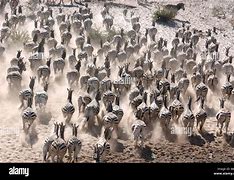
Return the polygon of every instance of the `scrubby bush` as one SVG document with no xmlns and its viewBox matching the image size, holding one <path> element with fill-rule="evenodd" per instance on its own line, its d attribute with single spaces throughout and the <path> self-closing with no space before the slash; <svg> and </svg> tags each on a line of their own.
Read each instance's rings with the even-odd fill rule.
<svg viewBox="0 0 234 180">
<path fill-rule="evenodd" d="M 164 8 L 162 9 L 157 10 L 153 13 L 153 17 L 152 17 L 154 21 L 166 22 L 170 20 L 174 19 L 177 13 L 177 12 L 171 9 L 168 9 Z"/>
<path fill-rule="evenodd" d="M 220 19 L 225 19 L 226 17 L 225 10 L 222 8 L 224 7 L 216 6 L 215 7 L 214 6 L 212 10 L 212 14 L 215 18 L 216 17 Z"/>
<path fill-rule="evenodd" d="M 19 30 L 13 29 L 11 32 L 10 36 L 9 37 L 10 44 L 11 43 L 15 45 L 21 45 L 28 42 L 30 39 L 29 33 L 27 31 L 23 30 Z"/>
</svg>

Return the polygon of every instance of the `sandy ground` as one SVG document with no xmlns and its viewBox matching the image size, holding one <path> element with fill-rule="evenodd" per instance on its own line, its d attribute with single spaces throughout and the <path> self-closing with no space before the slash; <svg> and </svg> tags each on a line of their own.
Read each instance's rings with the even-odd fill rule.
<svg viewBox="0 0 234 180">
<path fill-rule="evenodd" d="M 130 133 L 129 122 L 131 122 L 132 112 L 126 112 L 120 125 L 123 132 L 120 139 L 111 141 L 112 149 L 111 153 L 107 158 L 107 162 L 234 162 L 234 156 L 233 148 L 227 144 L 223 137 L 215 137 L 216 124 L 215 113 L 219 111 L 218 98 L 215 94 L 209 93 L 208 96 L 207 110 L 209 111 L 209 116 L 205 124 L 206 133 L 201 135 L 199 134 L 187 140 L 182 136 L 178 136 L 176 141 L 171 142 L 165 139 L 160 133 L 159 129 L 155 128 L 153 137 L 147 141 L 144 148 L 140 149 L 135 149 L 133 145 L 132 137 Z M 3 57 L 0 57 L 0 117 L 0 162 L 42 162 L 42 146 L 45 138 L 50 135 L 52 130 L 54 121 L 62 121 L 61 107 L 66 103 L 66 94 L 67 82 L 65 78 L 57 79 L 53 74 L 51 78 L 54 83 L 51 83 L 48 93 L 49 97 L 47 108 L 47 114 L 42 115 L 37 119 L 30 136 L 25 136 L 22 130 L 22 122 L 20 112 L 18 109 L 19 105 L 19 100 L 8 93 L 6 78 L 6 70 L 9 65 L 9 61 L 16 55 L 16 51 L 19 47 L 9 46 Z M 174 36 L 175 32 L 181 25 L 181 21 L 189 21 L 192 27 L 200 29 L 204 31 L 215 26 L 218 28 L 218 33 L 217 38 L 220 43 L 221 52 L 225 47 L 234 43 L 234 33 L 229 21 L 234 14 L 232 11 L 234 1 L 230 0 L 184 0 L 186 11 L 180 11 L 176 18 L 178 20 L 168 26 L 164 25 L 157 25 L 158 31 L 157 38 L 161 36 L 169 40 Z M 135 9 L 135 13 L 140 15 L 140 20 L 142 27 L 146 28 L 151 25 L 151 18 L 153 10 L 160 4 L 182 2 L 177 0 L 158 0 L 148 5 L 147 7 L 139 6 Z M 80 131 L 79 136 L 83 144 L 81 152 L 79 156 L 79 162 L 93 162 L 92 155 L 93 150 L 92 147 L 98 138 Z M 125 29 L 130 29 L 130 23 L 125 21 L 123 17 L 121 8 L 113 7 L 110 12 L 115 16 L 114 23 L 116 28 L 122 27 Z M 100 13 L 102 7 L 102 3 L 90 3 L 89 5 L 94 13 L 94 26 L 100 27 L 101 18 Z M 226 19 L 220 19 L 212 16 L 212 7 L 219 6 L 223 7 L 226 13 Z M 27 87 L 32 72 L 28 71 L 23 75 L 23 88 Z M 77 108 L 77 99 L 80 90 L 76 90 L 73 100 Z M 234 114 L 233 114 L 229 130 L 233 133 L 234 125 Z M 28 21 L 25 27 L 29 30 L 32 30 L 33 22 Z M 76 108 L 72 121 L 77 122 L 78 112 Z M 122 101 L 121 105 L 124 109 L 128 109 L 128 102 Z M 65 133 L 65 137 L 69 137 L 71 131 L 69 126 Z M 136 5 L 136 1 L 131 0 L 126 0 L 128 4 Z M 66 8 L 66 13 L 71 13 L 75 8 Z M 35 90 L 40 90 L 43 88 L 36 83 Z M 233 112 L 233 104 L 228 104 L 229 109 Z M 23 56 L 28 57 L 29 55 L 23 52 Z M 28 146 L 29 142 L 34 145 L 32 147 Z M 230 53 L 233 54 L 234 50 L 232 47 Z M 192 107 L 196 111 L 197 105 Z"/>
</svg>

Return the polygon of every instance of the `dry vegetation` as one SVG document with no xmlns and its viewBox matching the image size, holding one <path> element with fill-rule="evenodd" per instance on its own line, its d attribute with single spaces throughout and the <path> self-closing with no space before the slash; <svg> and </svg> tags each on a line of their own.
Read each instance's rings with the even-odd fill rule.
<svg viewBox="0 0 234 180">
<path fill-rule="evenodd" d="M 226 14 L 224 8 L 220 6 L 217 6 L 213 7 L 212 11 L 212 15 L 215 17 L 219 18 L 220 19 L 225 19 L 226 18 Z"/>
<path fill-rule="evenodd" d="M 167 9 L 163 8 L 163 9 L 156 10 L 153 14 L 153 17 L 152 17 L 154 21 L 161 22 L 166 22 L 175 18 L 176 14 L 176 12 L 169 9 Z"/>
</svg>

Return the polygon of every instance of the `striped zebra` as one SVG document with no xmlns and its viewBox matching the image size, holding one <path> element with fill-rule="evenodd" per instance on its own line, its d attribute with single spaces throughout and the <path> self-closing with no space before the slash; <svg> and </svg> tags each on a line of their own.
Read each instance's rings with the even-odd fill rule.
<svg viewBox="0 0 234 180">
<path fill-rule="evenodd" d="M 219 129 L 219 134 L 222 134 L 222 131 L 224 123 L 225 123 L 225 129 L 227 134 L 228 130 L 228 129 L 231 118 L 231 112 L 225 108 L 224 107 L 225 98 L 224 100 L 223 98 L 218 100 L 220 100 L 220 110 L 216 115 L 217 122 L 217 126 Z"/>
<path fill-rule="evenodd" d="M 80 151 L 82 146 L 82 142 L 77 138 L 77 131 L 79 126 L 76 126 L 76 124 L 72 124 L 72 137 L 68 140 L 67 144 L 68 154 L 68 162 L 72 162 L 70 161 L 77 162 L 78 160 L 78 155 Z M 73 154 L 73 160 L 72 157 L 72 152 Z"/>
<path fill-rule="evenodd" d="M 47 103 L 48 99 L 48 93 L 47 95 L 48 85 L 50 85 L 46 82 L 44 86 L 44 87 L 43 91 L 37 92 L 35 94 L 35 105 L 36 107 L 39 106 L 39 108 L 45 107 Z"/>
<path fill-rule="evenodd" d="M 19 108 L 20 109 L 24 107 L 24 101 L 26 101 L 30 98 L 34 99 L 33 98 L 34 94 L 33 90 L 34 90 L 35 81 L 36 77 L 30 77 L 29 89 L 25 89 L 20 91 L 19 96 L 19 97 L 21 104 Z"/>
<path fill-rule="evenodd" d="M 184 111 L 184 107 L 181 101 L 180 100 L 180 93 L 179 89 L 176 93 L 176 98 L 174 99 L 169 107 L 169 109 L 172 114 L 172 118 L 177 124 L 180 117 L 183 113 Z"/>
<path fill-rule="evenodd" d="M 80 71 L 81 63 L 79 60 L 75 66 L 75 70 L 72 70 L 68 72 L 67 73 L 66 78 L 67 76 L 68 83 L 70 86 L 74 84 L 72 83 L 76 82 L 76 85 L 78 85 L 80 75 Z"/>
<path fill-rule="evenodd" d="M 110 145 L 108 141 L 111 139 L 111 135 L 113 130 L 113 128 L 106 128 L 104 131 L 104 138 L 102 135 L 99 139 L 97 143 L 93 146 L 94 150 L 93 154 L 93 158 L 96 162 L 97 163 L 104 162 L 106 161 L 106 157 L 110 152 Z"/>
<path fill-rule="evenodd" d="M 23 127 L 24 132 L 26 132 L 26 134 L 29 130 L 29 129 L 33 123 L 36 118 L 37 118 L 37 115 L 36 110 L 35 112 L 32 108 L 32 99 L 30 96 L 28 99 L 28 103 L 27 108 L 23 111 L 21 117 L 22 115 Z"/>
<path fill-rule="evenodd" d="M 80 113 L 84 112 L 84 108 L 85 108 L 87 104 L 89 104 L 92 100 L 91 96 L 87 93 L 88 94 L 84 94 L 82 97 L 81 94 L 78 98 L 78 103 L 79 113 Z"/>
<path fill-rule="evenodd" d="M 189 96 L 188 105 L 187 103 L 187 108 L 184 112 L 182 119 L 182 121 L 184 128 L 186 128 L 187 131 L 191 131 L 192 132 L 193 130 L 195 118 L 191 108 L 192 102 L 192 98 L 193 97 Z"/>
<path fill-rule="evenodd" d="M 74 90 L 70 89 L 67 88 L 68 93 L 67 104 L 63 107 L 62 108 L 62 112 L 65 119 L 66 117 L 66 123 L 69 123 L 71 119 L 73 114 L 74 114 L 75 110 L 75 108 L 72 102 L 72 95 L 73 91 Z"/>
<path fill-rule="evenodd" d="M 167 99 L 165 95 L 163 98 L 163 105 L 159 113 L 160 124 L 163 131 L 167 131 L 168 130 L 172 115 L 172 114 L 168 108 L 167 105 Z"/>
<path fill-rule="evenodd" d="M 223 98 L 225 98 L 229 99 L 232 91 L 234 89 L 231 83 L 230 82 L 230 75 L 227 75 L 227 79 L 226 83 L 222 85 L 221 90 L 221 91 Z"/>
<path fill-rule="evenodd" d="M 6 78 L 8 82 L 9 87 L 12 88 L 20 89 L 21 87 L 22 76 L 18 71 L 15 71 L 8 73 Z"/>
<path fill-rule="evenodd" d="M 196 95 L 197 99 L 202 98 L 206 99 L 207 93 L 208 93 L 208 89 L 206 85 L 205 84 L 205 78 L 203 75 L 203 81 L 200 83 L 195 87 L 196 93 Z"/>
<path fill-rule="evenodd" d="M 189 86 L 190 82 L 188 78 L 187 77 L 187 73 L 183 73 L 183 77 L 179 80 L 178 85 L 178 87 L 183 94 L 185 94 Z"/>
<path fill-rule="evenodd" d="M 11 62 L 11 66 L 7 69 L 7 73 L 13 72 L 14 71 L 18 71 L 21 75 L 23 71 L 26 71 L 26 62 L 23 62 L 23 58 L 18 58 L 20 59 L 14 58 L 13 58 Z"/>
<path fill-rule="evenodd" d="M 64 126 L 63 123 L 60 123 L 59 126 L 59 134 L 60 136 L 53 141 L 49 149 L 49 153 L 51 157 L 53 163 L 54 161 L 55 163 L 55 156 L 57 156 L 57 162 L 63 162 L 63 159 L 67 151 L 67 145 L 64 139 L 65 124 Z"/>
<path fill-rule="evenodd" d="M 61 58 L 54 60 L 53 65 L 55 75 L 57 72 L 57 71 L 61 71 L 63 74 L 63 72 L 65 65 L 66 52 L 64 50 L 63 53 L 61 57 Z"/>
<path fill-rule="evenodd" d="M 103 121 L 104 128 L 108 128 L 113 127 L 117 125 L 118 125 L 119 121 L 117 120 L 119 120 L 117 116 L 117 115 L 112 112 L 113 111 L 112 102 L 108 102 L 108 104 L 106 110 L 107 110 L 107 114 L 105 116 L 104 114 Z"/>
<path fill-rule="evenodd" d="M 53 143 L 53 141 L 59 137 L 58 133 L 59 129 L 59 125 L 56 121 L 54 124 L 54 130 L 52 135 L 46 138 L 44 143 L 43 146 L 43 161 L 46 162 L 50 156 L 49 151 L 50 148 L 52 143 Z M 47 155 L 48 153 L 48 157 Z"/>
<path fill-rule="evenodd" d="M 45 83 L 47 81 L 48 82 L 51 72 L 50 67 L 51 62 L 51 58 L 49 58 L 46 63 L 46 65 L 39 66 L 37 70 L 38 80 L 39 83 L 42 77 L 42 82 Z"/>
<path fill-rule="evenodd" d="M 200 108 L 198 112 L 197 112 L 195 116 L 197 123 L 197 129 L 200 123 L 199 131 L 202 131 L 202 129 L 207 118 L 207 113 L 204 109 L 204 98 L 201 97 L 200 99 L 201 101 Z"/>
<path fill-rule="evenodd" d="M 120 106 L 120 102 L 118 101 L 120 101 L 120 97 L 118 95 L 116 96 L 115 105 L 113 107 L 113 111 L 112 111 L 118 118 L 118 125 L 122 119 L 123 115 L 124 115 L 124 111 L 123 110 Z"/>
<path fill-rule="evenodd" d="M 146 126 L 145 122 L 141 120 L 135 120 L 132 125 L 131 128 L 134 140 L 134 145 L 135 147 L 138 146 L 138 142 L 140 141 L 140 147 L 143 147 L 144 141 L 143 131 Z"/>
</svg>

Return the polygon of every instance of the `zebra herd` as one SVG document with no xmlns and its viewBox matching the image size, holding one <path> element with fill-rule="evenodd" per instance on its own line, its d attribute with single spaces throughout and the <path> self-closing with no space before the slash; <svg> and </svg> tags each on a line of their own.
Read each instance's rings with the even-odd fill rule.
<svg viewBox="0 0 234 180">
<path fill-rule="evenodd" d="M 127 121 L 126 114 L 130 112 L 130 123 L 129 128 L 136 147 L 143 147 L 145 140 L 149 140 L 153 133 L 155 125 L 159 124 L 165 137 L 174 124 L 191 129 L 195 134 L 195 126 L 200 134 L 204 129 L 204 125 L 210 115 L 207 111 L 209 96 L 220 96 L 220 109 L 216 115 L 218 131 L 217 136 L 223 134 L 223 125 L 227 134 L 231 117 L 231 111 L 225 106 L 225 102 L 234 103 L 234 85 L 231 79 L 234 73 L 232 62 L 232 55 L 228 54 L 231 47 L 227 47 L 223 59 L 219 48 L 220 44 L 217 39 L 215 29 L 204 32 L 184 24 L 176 31 L 175 36 L 170 43 L 162 37 L 157 36 L 158 32 L 155 21 L 147 28 L 142 27 L 139 16 L 133 10 L 129 13 L 128 9 L 123 10 L 122 16 L 131 26 L 130 30 L 121 28 L 113 37 L 106 39 L 98 39 L 99 45 L 91 37 L 94 21 L 94 15 L 87 3 L 79 6 L 72 14 L 66 14 L 60 6 L 57 15 L 54 8 L 40 3 L 40 9 L 35 13 L 34 28 L 31 32 L 31 40 L 23 44 L 23 52 L 30 55 L 26 61 L 22 54 L 22 50 L 18 50 L 15 57 L 10 61 L 10 66 L 7 70 L 7 79 L 10 91 L 18 92 L 24 132 L 28 133 L 38 117 L 38 111 L 45 112 L 50 95 L 48 89 L 55 82 L 51 75 L 67 78 L 67 102 L 60 108 L 64 119 L 62 123 L 54 122 L 54 133 L 46 139 L 43 146 L 43 160 L 47 161 L 51 158 L 52 162 L 63 162 L 68 151 L 68 162 L 77 162 L 79 153 L 82 149 L 82 142 L 78 135 L 79 130 L 87 132 L 94 131 L 99 139 L 93 146 L 93 158 L 98 162 L 105 161 L 105 157 L 112 149 L 109 142 L 112 138 L 121 139 L 122 122 Z M 4 54 L 6 50 L 3 45 L 7 42 L 12 30 L 32 21 L 23 13 L 24 7 L 17 5 L 11 16 L 5 11 L 5 19 L 0 30 L 1 34 L 0 55 Z M 108 5 L 104 4 L 101 14 L 103 26 L 107 32 L 112 31 L 115 18 Z M 22 89 L 22 82 L 25 77 L 25 71 L 33 72 L 27 89 Z M 69 127 L 73 130 L 70 138 L 66 139 L 63 132 Z M 78 89 L 80 93 L 77 99 L 78 107 L 76 108 L 72 98 Z M 73 123 L 72 118 L 77 110 L 79 114 L 79 122 Z M 44 90 L 34 91 L 35 83 L 41 86 Z M 193 106 L 196 102 L 200 104 L 198 111 L 194 111 Z M 130 83 L 124 83 L 126 78 L 131 79 Z M 220 80 L 226 76 L 225 84 Z M 95 131 L 95 126 L 101 127 Z M 127 103 L 128 109 L 124 108 Z"/>
</svg>

